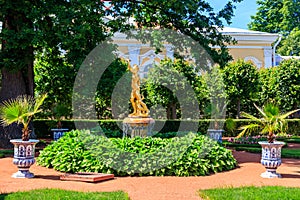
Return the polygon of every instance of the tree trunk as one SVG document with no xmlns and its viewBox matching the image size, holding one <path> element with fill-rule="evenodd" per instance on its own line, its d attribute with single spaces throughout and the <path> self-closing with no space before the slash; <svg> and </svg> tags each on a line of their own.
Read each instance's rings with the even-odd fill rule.
<svg viewBox="0 0 300 200">
<path fill-rule="evenodd" d="M 170 103 L 167 108 L 167 119 L 177 119 L 176 110 L 176 103 Z"/>
<path fill-rule="evenodd" d="M 240 98 L 238 98 L 237 103 L 237 118 L 240 119 L 240 111 L 241 113 L 240 109 L 241 105 L 240 106 L 241 103 Z"/>
<path fill-rule="evenodd" d="M 2 87 L 0 93 L 0 100 L 3 101 L 8 99 L 15 98 L 20 95 L 25 94 L 26 94 L 26 88 L 25 81 L 22 74 L 22 71 L 13 72 L 9 72 L 7 69 L 3 68 L 2 69 L 1 71 L 2 75 Z"/>
<path fill-rule="evenodd" d="M 34 73 L 33 69 L 34 57 L 34 51 L 33 47 L 30 42 L 25 48 L 8 48 L 6 39 L 2 39 L 1 44 L 2 44 L 0 53 L 3 53 L 9 59 L 15 60 L 17 62 L 10 62 L 13 66 L 1 66 L 1 76 L 2 74 L 0 97 L 0 103 L 5 100 L 16 98 L 17 96 L 26 94 L 33 96 L 34 94 Z M 28 18 L 27 20 L 26 14 L 22 13 L 18 11 L 10 10 L 4 18 L 3 24 L 2 26 L 3 30 L 9 30 L 16 33 L 16 36 L 20 34 L 24 27 L 29 27 L 33 28 L 32 23 Z M 0 147 L 9 147 L 9 139 L 21 138 L 20 126 L 13 124 L 8 127 L 2 127 L 0 124 Z M 23 41 L 15 41 L 19 43 Z M 17 65 L 13 67 L 14 63 Z"/>
</svg>

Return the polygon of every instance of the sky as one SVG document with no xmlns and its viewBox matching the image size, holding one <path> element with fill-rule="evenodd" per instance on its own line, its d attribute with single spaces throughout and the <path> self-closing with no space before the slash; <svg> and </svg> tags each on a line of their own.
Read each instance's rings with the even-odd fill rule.
<svg viewBox="0 0 300 200">
<path fill-rule="evenodd" d="M 232 23 L 229 25 L 225 23 L 223 24 L 226 26 L 237 28 L 248 29 L 247 25 L 251 20 L 250 16 L 253 15 L 255 15 L 257 7 L 256 0 L 244 0 L 240 3 L 236 4 L 236 8 L 234 11 L 235 16 L 232 19 Z M 228 1 L 224 0 L 207 0 L 210 4 L 215 10 L 216 11 L 218 11 L 225 6 L 223 5 Z"/>
</svg>

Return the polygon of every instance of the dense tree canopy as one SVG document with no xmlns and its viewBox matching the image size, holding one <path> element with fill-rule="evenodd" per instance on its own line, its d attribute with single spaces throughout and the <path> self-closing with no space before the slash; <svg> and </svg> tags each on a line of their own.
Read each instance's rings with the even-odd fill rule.
<svg viewBox="0 0 300 200">
<path fill-rule="evenodd" d="M 279 33 L 283 35 L 283 40 L 280 44 L 279 55 L 298 55 L 299 49 L 298 40 L 297 36 L 300 34 L 298 32 L 300 28 L 300 0 L 257 0 L 258 7 L 257 12 L 254 16 L 251 16 L 252 20 L 247 26 L 252 30 L 267 32 L 272 33 Z"/>
<path fill-rule="evenodd" d="M 298 27 L 296 27 L 296 28 L 292 30 L 290 34 L 281 42 L 281 46 L 279 47 L 277 52 L 281 55 L 292 56 L 300 56 L 300 31 Z"/>
<path fill-rule="evenodd" d="M 248 110 L 247 106 L 252 106 L 251 103 L 257 96 L 259 81 L 258 71 L 255 65 L 249 61 L 246 62 L 242 60 L 238 60 L 230 63 L 223 69 L 223 78 L 225 85 L 225 89 L 229 103 L 227 109 L 228 107 L 228 112 L 231 117 L 235 117 L 240 118 L 240 112 L 243 110 Z"/>
<path fill-rule="evenodd" d="M 225 37 L 218 33 L 216 27 L 222 27 L 222 18 L 229 23 L 233 15 L 233 11 L 236 3 L 242 0 L 229 0 L 223 9 L 216 13 L 205 0 L 173 0 L 167 1 L 155 0 L 151 1 L 141 0 L 126 1 L 120 0 L 115 0 L 111 1 L 114 6 L 109 10 L 105 10 L 103 6 L 105 2 L 97 0 L 79 0 L 75 1 L 65 0 L 36 0 L 32 1 L 22 0 L 4 0 L 0 2 L 0 20 L 2 24 L 0 36 L 1 43 L 0 58 L 0 65 L 2 80 L 2 85 L 0 93 L 0 101 L 15 97 L 21 94 L 25 94 L 34 95 L 35 84 L 34 79 L 34 64 L 38 54 L 43 56 L 42 62 L 48 67 L 57 68 L 65 67 L 69 69 L 55 70 L 52 71 L 62 72 L 76 73 L 83 60 L 94 47 L 113 33 L 117 31 L 122 31 L 129 30 L 132 25 L 128 23 L 129 17 L 134 17 L 137 25 L 140 27 L 161 27 L 174 29 L 184 34 L 188 35 L 206 49 L 216 62 L 223 64 L 230 59 L 224 43 L 229 42 L 229 38 Z M 212 45 L 221 47 L 219 50 L 211 49 Z M 112 17 L 109 21 L 105 20 L 106 15 Z M 72 75 L 64 80 L 72 80 Z M 64 84 L 72 84 L 71 81 Z M 43 90 L 37 92 L 48 92 Z M 44 63 L 48 61 L 48 66 Z M 51 77 L 48 81 L 52 81 Z M 47 73 L 51 75 L 52 72 Z"/>
<path fill-rule="evenodd" d="M 175 29 L 190 36 L 201 44 L 213 57 L 217 61 L 222 63 L 226 62 L 229 58 L 223 41 L 229 42 L 229 39 L 224 37 L 216 31 L 216 26 L 222 27 L 222 18 L 229 22 L 233 14 L 234 4 L 242 0 L 230 0 L 220 12 L 216 13 L 210 5 L 205 1 L 185 0 L 160 1 L 156 0 L 152 1 L 125 1 L 115 0 L 111 2 L 114 6 L 109 12 L 103 8 L 103 1 L 80 0 L 76 1 L 58 0 L 51 0 L 47 1 L 41 0 L 31 1 L 19 0 L 21 1 L 7 0 L 0 2 L 0 21 L 2 21 L 2 31 L 0 36 L 2 43 L 0 58 L 0 67 L 2 70 L 3 79 L 2 81 L 1 100 L 14 97 L 20 94 L 29 94 L 33 95 L 34 87 L 33 63 L 35 59 L 36 52 L 46 51 L 45 54 L 50 54 L 56 57 L 60 54 L 65 53 L 64 58 L 68 63 L 76 66 L 80 65 L 86 55 L 94 48 L 96 44 L 104 40 L 110 33 L 130 28 L 129 24 L 125 23 L 129 17 L 134 17 L 139 27 L 150 27 L 157 26 Z M 115 19 L 105 23 L 103 17 L 109 15 Z M 212 49 L 209 47 L 217 45 L 222 48 L 218 51 Z"/>
<path fill-rule="evenodd" d="M 252 20 L 248 25 L 250 29 L 255 30 L 273 33 L 281 33 L 285 35 L 289 34 L 294 28 L 299 27 L 300 17 L 300 0 L 257 0 L 258 7 L 257 12 L 254 16 L 251 16 Z"/>
<path fill-rule="evenodd" d="M 146 87 L 147 99 L 149 99 L 151 105 L 159 105 L 163 106 L 166 110 L 166 115 L 168 119 L 176 119 L 180 118 L 181 112 L 179 108 L 185 105 L 189 102 L 193 102 L 193 96 L 194 94 L 200 104 L 200 108 L 198 108 L 203 110 L 203 108 L 208 101 L 207 96 L 207 90 L 205 86 L 203 78 L 196 71 L 194 66 L 185 61 L 181 59 L 177 59 L 173 61 L 169 59 L 164 60 L 158 65 L 151 69 L 146 80 Z"/>
</svg>

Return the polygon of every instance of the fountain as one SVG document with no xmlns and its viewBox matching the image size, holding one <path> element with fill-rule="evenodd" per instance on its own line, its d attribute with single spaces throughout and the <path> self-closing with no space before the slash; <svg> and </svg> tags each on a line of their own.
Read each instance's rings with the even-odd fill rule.
<svg viewBox="0 0 300 200">
<path fill-rule="evenodd" d="M 154 119 L 149 116 L 150 111 L 149 110 L 146 105 L 143 101 L 144 97 L 141 95 L 140 90 L 140 78 L 138 73 L 139 69 L 138 65 L 134 64 L 132 67 L 130 64 L 130 60 L 124 60 L 128 63 L 128 68 L 132 74 L 132 80 L 131 85 L 132 89 L 130 101 L 132 105 L 133 109 L 133 112 L 126 117 L 123 121 L 123 137 L 127 136 L 134 137 L 138 136 L 140 137 L 144 137 L 149 136 L 152 134 L 152 130 L 155 122 Z"/>
</svg>

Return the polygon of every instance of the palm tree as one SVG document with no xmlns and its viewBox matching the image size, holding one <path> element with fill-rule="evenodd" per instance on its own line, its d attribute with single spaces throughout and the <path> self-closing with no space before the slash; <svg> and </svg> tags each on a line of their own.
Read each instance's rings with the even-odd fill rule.
<svg viewBox="0 0 300 200">
<path fill-rule="evenodd" d="M 259 112 L 262 116 L 262 118 L 258 118 L 250 114 L 243 112 L 241 114 L 242 116 L 247 118 L 253 121 L 253 123 L 243 126 L 239 129 L 244 130 L 237 136 L 240 137 L 246 134 L 250 135 L 251 133 L 255 132 L 259 132 L 263 134 L 268 134 L 267 138 L 269 143 L 273 143 L 275 139 L 275 134 L 282 133 L 284 134 L 287 129 L 288 125 L 286 118 L 290 115 L 300 110 L 300 109 L 295 110 L 282 114 L 280 112 L 278 106 L 272 103 L 269 103 L 265 105 L 262 109 L 255 105 L 254 105 Z"/>
<path fill-rule="evenodd" d="M 4 101 L 0 107 L 0 116 L 1 120 L 0 121 L 1 125 L 6 126 L 7 126 L 13 123 L 21 124 L 22 126 L 22 140 L 24 141 L 28 141 L 29 139 L 30 134 L 31 130 L 29 130 L 29 125 L 31 121 L 33 116 L 37 113 L 41 112 L 41 109 L 39 109 L 43 102 L 47 96 L 48 95 L 44 94 L 35 99 L 31 96 L 23 95 L 18 96 L 16 99 L 12 99 Z"/>
</svg>

